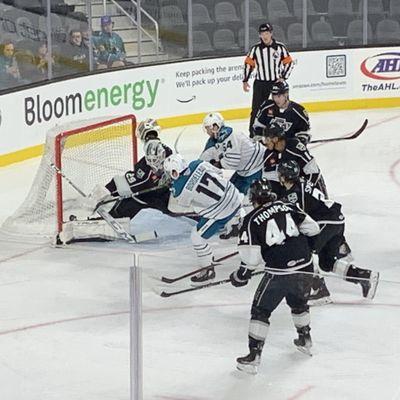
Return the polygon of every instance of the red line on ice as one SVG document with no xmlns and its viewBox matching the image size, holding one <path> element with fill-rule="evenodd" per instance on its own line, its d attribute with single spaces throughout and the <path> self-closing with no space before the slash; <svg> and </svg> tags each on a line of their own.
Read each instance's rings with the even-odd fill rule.
<svg viewBox="0 0 400 400">
<path fill-rule="evenodd" d="M 299 399 L 305 394 L 314 388 L 314 386 L 309 385 L 300 390 L 296 393 L 287 399 L 288 400 L 295 400 Z"/>
</svg>

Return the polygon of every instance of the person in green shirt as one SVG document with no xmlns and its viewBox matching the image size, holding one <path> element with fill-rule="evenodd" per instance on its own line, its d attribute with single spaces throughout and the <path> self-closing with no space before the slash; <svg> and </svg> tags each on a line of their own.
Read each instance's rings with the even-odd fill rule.
<svg viewBox="0 0 400 400">
<path fill-rule="evenodd" d="M 109 67 L 117 67 L 126 65 L 126 53 L 124 43 L 121 37 L 117 33 L 113 32 L 113 23 L 110 16 L 101 16 L 101 31 L 99 35 L 95 38 L 95 46 L 98 52 L 97 55 L 97 60 L 100 65 L 104 68 Z"/>
</svg>

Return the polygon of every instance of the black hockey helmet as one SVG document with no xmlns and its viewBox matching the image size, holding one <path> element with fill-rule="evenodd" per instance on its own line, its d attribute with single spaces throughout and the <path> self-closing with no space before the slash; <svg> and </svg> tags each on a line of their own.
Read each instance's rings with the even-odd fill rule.
<svg viewBox="0 0 400 400">
<path fill-rule="evenodd" d="M 278 125 L 274 124 L 273 125 L 267 126 L 263 129 L 263 136 L 266 137 L 272 138 L 276 137 L 280 139 L 285 138 L 285 133 L 284 128 Z"/>
<path fill-rule="evenodd" d="M 289 92 L 289 86 L 287 82 L 285 81 L 281 81 L 273 84 L 271 91 L 272 94 L 283 94 Z"/>
<path fill-rule="evenodd" d="M 272 191 L 272 187 L 270 183 L 267 179 L 263 178 L 264 179 L 254 181 L 250 186 L 249 193 L 249 198 L 252 203 L 257 203 L 258 205 L 262 205 L 271 202 L 275 201 L 277 199 L 277 195 Z"/>
<path fill-rule="evenodd" d="M 295 160 L 286 160 L 288 161 L 283 161 L 279 164 L 277 169 L 279 176 L 283 177 L 287 180 L 294 181 L 298 179 L 300 175 L 300 168 L 298 164 Z"/>
</svg>

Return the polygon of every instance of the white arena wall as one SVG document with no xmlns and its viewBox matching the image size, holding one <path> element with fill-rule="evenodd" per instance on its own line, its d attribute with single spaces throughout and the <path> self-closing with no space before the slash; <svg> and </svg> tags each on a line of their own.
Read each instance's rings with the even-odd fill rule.
<svg viewBox="0 0 400 400">
<path fill-rule="evenodd" d="M 6 165 L 40 155 L 47 131 L 57 124 L 105 116 L 114 116 L 134 113 L 139 121 L 148 117 L 157 118 L 161 126 L 168 127 L 198 123 L 207 111 L 222 111 L 226 119 L 245 118 L 250 114 L 251 92 L 244 93 L 241 85 L 244 56 L 201 60 L 191 60 L 159 65 L 138 67 L 131 69 L 112 71 L 61 81 L 0 96 L 0 166 Z M 303 104 L 310 111 L 391 107 L 400 107 L 400 47 L 344 49 L 298 52 L 291 54 L 297 63 L 289 80 L 291 98 Z"/>
</svg>

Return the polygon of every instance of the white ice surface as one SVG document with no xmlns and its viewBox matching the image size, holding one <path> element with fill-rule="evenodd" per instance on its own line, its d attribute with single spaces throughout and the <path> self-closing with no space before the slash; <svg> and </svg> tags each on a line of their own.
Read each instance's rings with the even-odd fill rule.
<svg viewBox="0 0 400 400">
<path fill-rule="evenodd" d="M 314 138 L 338 136 L 355 130 L 368 117 L 370 126 L 358 139 L 314 147 L 312 151 L 323 171 L 331 197 L 341 202 L 347 219 L 346 236 L 359 265 L 381 271 L 381 281 L 374 302 L 363 300 L 358 286 L 332 278 L 327 281 L 336 304 L 311 309 L 314 357 L 310 358 L 296 351 L 292 343 L 295 334 L 288 307 L 283 303 L 272 315 L 270 332 L 264 351 L 259 374 L 253 378 L 235 370 L 235 357 L 247 354 L 247 332 L 251 301 L 258 279 L 246 287 L 238 289 L 226 285 L 165 299 L 156 295 L 153 289 L 164 288 L 152 277 L 162 275 L 173 276 L 195 268 L 195 260 L 189 241 L 190 223 L 183 219 L 177 220 L 149 211 L 138 216 L 134 223 L 137 231 L 155 227 L 163 234 L 159 241 L 134 247 L 124 243 L 71 245 L 66 250 L 7 241 L 0 242 L 0 400 L 127 400 L 129 396 L 129 357 L 128 272 L 134 249 L 140 251 L 140 262 L 144 270 L 144 399 L 149 400 L 345 400 L 400 400 L 400 108 L 311 114 Z M 26 195 L 39 160 L 31 160 L 0 169 L 0 223 L 11 214 Z M 199 125 L 186 128 L 178 144 L 179 149 L 189 160 L 199 154 L 206 139 Z M 235 240 L 225 243 L 214 239 L 213 244 L 217 257 L 234 250 Z M 218 268 L 218 278 L 225 278 L 239 263 L 235 257 Z M 163 138 L 171 146 L 182 129 L 165 130 Z M 233 127 L 246 129 L 247 121 L 232 121 Z M 186 282 L 172 287 L 185 288 Z"/>
</svg>

